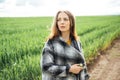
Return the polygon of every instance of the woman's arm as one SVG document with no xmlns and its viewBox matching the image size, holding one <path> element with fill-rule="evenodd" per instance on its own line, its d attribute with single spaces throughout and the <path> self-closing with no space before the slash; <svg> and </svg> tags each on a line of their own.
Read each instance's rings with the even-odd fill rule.
<svg viewBox="0 0 120 80">
<path fill-rule="evenodd" d="M 87 65 L 85 59 L 85 58 L 82 46 L 80 41 L 78 41 L 78 46 L 82 56 L 83 56 L 84 60 L 84 68 L 85 76 L 85 80 L 88 80 L 90 76 L 88 72 L 87 71 Z"/>
<path fill-rule="evenodd" d="M 44 47 L 43 50 L 41 58 L 41 63 L 42 71 L 44 71 L 52 75 L 56 76 L 65 77 L 67 74 L 69 70 L 69 65 L 59 65 L 55 64 L 54 60 L 55 62 L 55 58 L 53 57 L 55 57 L 53 48 L 51 46 L 52 44 L 48 42 L 47 42 Z"/>
</svg>

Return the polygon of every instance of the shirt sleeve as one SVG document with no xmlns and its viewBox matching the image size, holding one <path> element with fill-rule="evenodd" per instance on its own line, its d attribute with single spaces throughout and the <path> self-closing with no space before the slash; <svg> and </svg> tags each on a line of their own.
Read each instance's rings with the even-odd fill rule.
<svg viewBox="0 0 120 80">
<path fill-rule="evenodd" d="M 81 54 L 83 57 L 85 62 L 84 62 L 84 68 L 83 71 L 80 73 L 84 75 L 82 76 L 81 78 L 84 80 L 85 77 L 85 80 L 88 80 L 90 76 L 87 69 L 87 65 L 86 65 L 85 57 L 84 57 L 84 52 L 83 52 L 83 49 L 80 41 L 78 41 L 78 46 L 81 53 Z M 84 77 L 83 79 L 82 77 Z"/>
<path fill-rule="evenodd" d="M 43 73 L 44 71 L 54 76 L 65 77 L 67 76 L 69 69 L 70 68 L 69 65 L 59 65 L 55 64 L 55 60 L 54 56 L 55 58 L 54 51 L 51 46 L 53 44 L 50 44 L 47 42 L 44 47 L 42 52 L 41 61 L 41 65 Z"/>
<path fill-rule="evenodd" d="M 80 41 L 77 41 L 78 46 L 81 54 L 84 60 L 85 60 L 83 49 Z"/>
</svg>

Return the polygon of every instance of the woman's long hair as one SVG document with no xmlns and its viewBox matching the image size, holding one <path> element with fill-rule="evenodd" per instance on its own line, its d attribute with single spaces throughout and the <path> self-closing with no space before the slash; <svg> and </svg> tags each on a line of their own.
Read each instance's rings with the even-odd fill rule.
<svg viewBox="0 0 120 80">
<path fill-rule="evenodd" d="M 75 19 L 71 12 L 67 11 L 58 11 L 53 21 L 53 22 L 50 35 L 49 35 L 48 39 L 52 39 L 61 35 L 61 32 L 58 27 L 57 20 L 59 13 L 63 12 L 68 15 L 70 22 L 70 36 L 71 36 L 76 40 L 78 40 L 79 39 L 76 32 L 75 25 Z"/>
</svg>

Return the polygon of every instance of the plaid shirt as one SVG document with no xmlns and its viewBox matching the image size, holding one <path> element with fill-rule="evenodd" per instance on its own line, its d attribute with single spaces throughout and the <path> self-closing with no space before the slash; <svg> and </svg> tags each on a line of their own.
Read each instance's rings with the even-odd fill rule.
<svg viewBox="0 0 120 80">
<path fill-rule="evenodd" d="M 66 44 L 66 42 L 61 38 L 63 37 L 58 37 L 51 40 L 48 40 L 45 45 L 43 49 L 41 60 L 42 76 L 42 80 L 88 80 L 87 77 L 88 77 L 86 65 L 83 53 L 82 54 L 82 50 L 81 43 L 80 42 L 75 40 L 76 39 L 71 38 L 71 45 Z M 78 74 L 74 74 L 69 72 L 69 69 L 71 65 L 75 64 L 79 64 L 80 63 L 84 64 L 84 69 Z"/>
</svg>

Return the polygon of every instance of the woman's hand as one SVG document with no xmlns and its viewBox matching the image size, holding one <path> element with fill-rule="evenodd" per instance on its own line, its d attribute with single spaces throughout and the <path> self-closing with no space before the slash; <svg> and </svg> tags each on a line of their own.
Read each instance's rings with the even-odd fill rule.
<svg viewBox="0 0 120 80">
<path fill-rule="evenodd" d="M 75 64 L 70 67 L 69 72 L 76 74 L 77 74 L 84 68 L 79 65 L 81 64 Z"/>
</svg>

